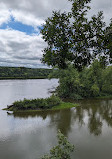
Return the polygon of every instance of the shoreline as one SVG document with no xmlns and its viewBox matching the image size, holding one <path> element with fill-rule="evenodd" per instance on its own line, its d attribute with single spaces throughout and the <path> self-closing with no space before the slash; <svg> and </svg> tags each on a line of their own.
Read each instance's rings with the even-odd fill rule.
<svg viewBox="0 0 112 159">
<path fill-rule="evenodd" d="M 105 99 L 112 98 L 112 95 L 107 95 L 109 96 L 101 96 L 95 98 L 97 99 Z"/>
<path fill-rule="evenodd" d="M 26 78 L 22 77 L 24 78 L 20 77 L 15 78 L 11 77 L 7 77 L 9 78 L 0 78 L 0 80 L 22 80 L 35 79 L 50 79 L 47 77 L 37 77 L 36 78 L 32 77 Z"/>
<path fill-rule="evenodd" d="M 18 112 L 22 113 L 23 112 L 29 112 L 27 113 L 34 112 L 44 111 L 55 110 L 59 110 L 68 109 L 79 106 L 79 104 L 78 103 L 74 103 L 69 101 L 67 101 L 63 102 L 65 101 L 62 102 L 58 105 L 54 106 L 50 108 L 45 108 L 31 109 L 25 109 L 27 110 L 23 109 L 14 110 L 16 109 L 14 109 L 14 105 L 7 106 L 7 108 L 3 108 L 2 110 L 10 111 L 14 113 Z M 109 99 L 110 98 L 111 100 L 112 96 L 102 96 L 100 97 L 90 98 L 80 99 L 83 100 L 94 99 L 98 100 L 103 99 Z M 75 102 L 75 100 L 73 101 Z"/>
</svg>

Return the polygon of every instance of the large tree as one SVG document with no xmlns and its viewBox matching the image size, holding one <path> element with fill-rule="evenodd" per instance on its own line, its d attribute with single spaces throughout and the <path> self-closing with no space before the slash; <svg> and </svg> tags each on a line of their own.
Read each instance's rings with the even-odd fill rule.
<svg viewBox="0 0 112 159">
<path fill-rule="evenodd" d="M 59 68 L 65 68 L 67 60 L 70 60 L 71 58 L 70 52 L 71 46 L 70 40 L 71 36 L 71 28 L 69 16 L 65 13 L 60 13 L 60 11 L 58 12 L 53 12 L 53 13 L 52 17 L 47 19 L 46 22 L 46 23 L 43 27 L 42 31 L 41 31 L 43 35 L 43 38 L 47 43 L 48 44 L 47 48 L 44 49 L 43 62 L 48 64 L 49 65 L 54 66 L 58 65 Z"/>
<path fill-rule="evenodd" d="M 105 48 L 106 52 L 106 53 L 109 58 L 110 63 L 112 63 L 112 18 L 111 21 L 108 27 L 106 27 L 105 32 L 105 42 L 106 50 Z"/>
<path fill-rule="evenodd" d="M 67 13 L 66 12 L 62 13 L 60 11 L 56 12 L 56 11 L 52 13 L 52 16 L 46 19 L 46 23 L 43 26 L 41 32 L 43 36 L 43 38 L 48 45 L 47 46 L 44 50 L 43 59 L 42 57 L 42 62 L 45 63 L 50 66 L 57 66 L 60 68 L 64 69 L 69 65 L 67 64 L 71 63 L 79 70 L 80 70 L 85 66 L 89 65 L 93 60 L 96 57 L 100 59 L 103 63 L 109 61 L 109 59 L 111 63 L 112 55 L 112 53 L 110 53 L 110 49 L 112 51 L 111 45 L 112 31 L 112 22 L 109 27 L 106 28 L 105 22 L 103 22 L 103 12 L 99 12 L 97 15 L 93 15 L 90 20 L 87 17 L 88 10 L 90 9 L 89 4 L 92 0 L 68 0 L 72 2 L 72 5 L 71 12 Z M 107 31 L 108 29 L 108 33 L 107 35 Z M 106 41 L 105 39 L 106 36 Z"/>
</svg>

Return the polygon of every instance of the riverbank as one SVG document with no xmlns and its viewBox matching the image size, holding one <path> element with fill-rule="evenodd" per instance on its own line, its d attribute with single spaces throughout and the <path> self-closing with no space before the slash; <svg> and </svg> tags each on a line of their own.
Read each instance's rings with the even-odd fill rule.
<svg viewBox="0 0 112 159">
<path fill-rule="evenodd" d="M 95 98 L 97 99 L 107 99 L 112 98 L 112 95 L 107 95 L 109 96 L 101 96 Z"/>
<path fill-rule="evenodd" d="M 38 77 L 0 77 L 0 80 L 21 80 L 34 79 L 48 79 L 48 77 L 44 76 L 46 77 L 40 76 Z"/>
</svg>

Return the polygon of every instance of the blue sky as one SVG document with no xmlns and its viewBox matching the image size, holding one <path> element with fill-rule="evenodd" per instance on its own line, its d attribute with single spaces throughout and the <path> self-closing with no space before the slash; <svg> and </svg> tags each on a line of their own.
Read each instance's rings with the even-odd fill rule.
<svg viewBox="0 0 112 159">
<path fill-rule="evenodd" d="M 13 16 L 11 16 L 10 19 L 11 20 L 7 22 L 2 24 L 0 27 L 0 29 L 4 29 L 4 30 L 9 28 L 10 29 L 15 30 L 19 30 L 17 31 L 23 32 L 29 35 L 36 34 L 38 35 L 40 33 L 39 30 L 40 26 L 34 27 L 30 25 L 27 25 L 15 20 Z"/>
<path fill-rule="evenodd" d="M 0 66 L 14 66 L 35 67 L 47 67 L 42 64 L 40 60 L 43 54 L 42 50 L 45 48 L 46 44 L 43 40 L 41 35 L 40 33 L 40 29 L 46 18 L 52 15 L 52 10 L 70 11 L 71 5 L 67 0 L 62 0 L 57 2 L 56 0 L 25 0 L 21 0 L 21 4 L 19 0 L 0 0 Z M 105 18 L 107 25 L 112 17 L 111 13 L 112 9 L 112 0 L 92 0 L 91 3 L 91 8 L 92 8 L 89 14 L 90 18 L 92 14 L 97 14 L 98 11 L 103 10 Z"/>
</svg>

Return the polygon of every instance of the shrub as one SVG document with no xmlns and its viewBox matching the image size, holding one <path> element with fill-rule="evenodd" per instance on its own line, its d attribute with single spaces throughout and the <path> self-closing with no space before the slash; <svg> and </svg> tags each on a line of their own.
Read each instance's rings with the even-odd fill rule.
<svg viewBox="0 0 112 159">
<path fill-rule="evenodd" d="M 56 70 L 56 73 L 58 73 L 59 83 L 59 85 L 56 90 L 57 95 L 62 98 L 80 99 L 85 98 L 96 97 L 104 95 L 112 95 L 112 66 L 108 66 L 104 68 L 102 66 L 98 60 L 95 60 L 88 68 L 84 68 L 81 72 L 79 72 L 71 65 L 69 65 L 67 69 L 63 70 Z"/>
<path fill-rule="evenodd" d="M 91 88 L 92 96 L 95 97 L 99 96 L 99 89 L 97 85 L 95 83 Z"/>
<path fill-rule="evenodd" d="M 40 98 L 30 100 L 28 99 L 24 99 L 23 101 L 19 100 L 21 101 L 15 101 L 13 104 L 13 108 L 16 110 L 23 110 L 34 109 L 32 110 L 37 109 L 48 109 L 54 107 L 52 106 L 56 106 L 60 104 L 61 102 L 60 98 L 54 95 L 51 96 L 51 97 L 44 99 L 42 98 L 38 99 Z"/>
<path fill-rule="evenodd" d="M 41 159 L 70 159 L 71 157 L 70 158 L 70 153 L 74 151 L 74 145 L 72 145 L 68 140 L 67 142 L 67 138 L 59 131 L 58 132 L 58 136 L 57 134 L 58 141 L 58 145 L 54 147 L 50 150 L 50 154 L 48 155 L 43 156 Z"/>
<path fill-rule="evenodd" d="M 58 97 L 54 95 L 52 95 L 52 96 L 46 99 L 46 102 L 49 108 L 60 104 L 61 103 L 61 99 Z"/>
</svg>

